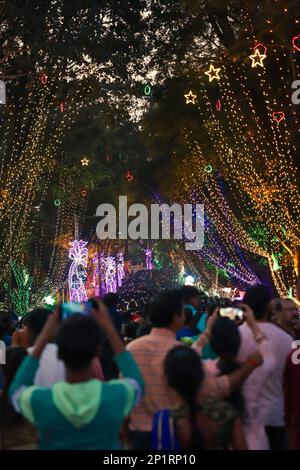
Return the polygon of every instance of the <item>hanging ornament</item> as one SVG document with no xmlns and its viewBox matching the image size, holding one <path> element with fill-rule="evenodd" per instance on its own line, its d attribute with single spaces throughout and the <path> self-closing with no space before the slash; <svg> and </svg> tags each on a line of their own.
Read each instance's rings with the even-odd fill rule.
<svg viewBox="0 0 300 470">
<path fill-rule="evenodd" d="M 260 50 L 258 51 L 263 55 L 267 55 L 267 47 L 261 43 L 256 43 L 256 44 L 253 49 L 254 53 L 256 50 Z"/>
<path fill-rule="evenodd" d="M 197 95 L 194 95 L 192 91 L 190 90 L 188 94 L 184 95 L 184 96 L 186 100 L 186 104 L 192 103 L 190 104 L 195 104 L 195 101 L 197 97 Z"/>
<path fill-rule="evenodd" d="M 214 79 L 219 80 L 220 80 L 220 76 L 219 75 L 221 68 L 215 68 L 211 63 L 209 70 L 205 72 L 206 76 L 207 74 L 209 78 L 209 82 L 212 82 Z"/>
<path fill-rule="evenodd" d="M 111 161 L 111 157 L 108 153 L 106 156 L 106 160 L 107 162 Z"/>
<path fill-rule="evenodd" d="M 299 53 L 300 51 L 300 34 L 297 34 L 299 35 L 293 37 L 292 42 L 293 48 L 297 50 Z"/>
<path fill-rule="evenodd" d="M 81 160 L 81 165 L 84 166 L 88 166 L 89 164 L 89 159 L 85 157 L 82 159 Z"/>
<path fill-rule="evenodd" d="M 60 199 L 55 199 L 54 201 L 54 205 L 57 207 L 61 205 L 61 203 Z"/>
<path fill-rule="evenodd" d="M 273 120 L 275 120 L 278 125 L 282 120 L 286 119 L 285 118 L 285 113 L 281 111 L 274 111 L 272 117 L 273 115 Z"/>
<path fill-rule="evenodd" d="M 216 105 L 216 109 L 219 113 L 221 110 L 222 104 L 220 100 L 217 100 Z"/>
<path fill-rule="evenodd" d="M 85 198 L 87 195 L 87 190 L 83 188 L 83 189 L 80 190 L 80 194 L 82 198 Z"/>
<path fill-rule="evenodd" d="M 131 182 L 134 178 L 134 177 L 131 173 L 129 169 L 127 172 L 126 178 L 127 177 L 128 182 Z"/>
<path fill-rule="evenodd" d="M 60 112 L 63 113 L 65 109 L 64 102 L 60 102 L 59 108 L 60 106 Z"/>
<path fill-rule="evenodd" d="M 251 66 L 254 68 L 258 66 L 262 67 L 263 69 L 264 65 L 263 62 L 266 58 L 267 57 L 266 54 L 262 54 L 259 50 L 258 48 L 255 48 L 254 52 L 255 53 L 249 56 L 252 62 Z"/>
<path fill-rule="evenodd" d="M 212 165 L 208 164 L 210 165 L 206 165 L 204 168 L 204 171 L 209 174 L 212 173 L 213 169 Z"/>
<path fill-rule="evenodd" d="M 148 84 L 144 87 L 144 93 L 147 97 L 148 96 L 151 94 L 152 90 L 151 86 Z"/>
<path fill-rule="evenodd" d="M 42 74 L 40 80 L 41 78 L 41 83 L 44 85 L 46 85 L 48 80 L 48 78 L 46 74 L 44 73 Z"/>
</svg>

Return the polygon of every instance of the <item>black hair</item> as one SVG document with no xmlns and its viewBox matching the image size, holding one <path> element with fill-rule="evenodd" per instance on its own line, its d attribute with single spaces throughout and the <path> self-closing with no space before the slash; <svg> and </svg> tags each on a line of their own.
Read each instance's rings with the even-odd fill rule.
<svg viewBox="0 0 300 470">
<path fill-rule="evenodd" d="M 182 296 L 183 302 L 186 302 L 190 300 L 191 298 L 200 296 L 200 293 L 198 289 L 192 286 L 182 286 L 180 290 Z"/>
<path fill-rule="evenodd" d="M 108 308 L 111 307 L 116 307 L 119 302 L 119 296 L 115 293 L 110 292 L 110 293 L 105 294 L 103 298 L 103 302 Z"/>
<path fill-rule="evenodd" d="M 125 335 L 127 338 L 134 339 L 137 337 L 137 331 L 139 327 L 139 325 L 137 322 L 133 321 L 131 321 L 124 326 L 124 329 Z"/>
<path fill-rule="evenodd" d="M 213 350 L 219 357 L 218 366 L 220 371 L 220 375 L 226 375 L 230 374 L 239 368 L 239 364 L 237 363 L 236 359 L 241 343 L 241 341 L 239 329 L 235 322 L 226 317 L 218 317 L 212 325 L 210 341 L 210 345 Z M 238 411 L 241 417 L 244 415 L 244 399 L 241 390 L 239 388 L 232 392 L 228 400 Z"/>
<path fill-rule="evenodd" d="M 6 330 L 5 324 L 2 321 L 0 317 L 0 340 L 4 337 Z"/>
<path fill-rule="evenodd" d="M 189 306 L 185 306 L 184 309 L 185 321 L 185 325 L 187 326 L 191 324 L 194 318 L 193 311 Z M 193 324 L 192 326 L 194 326 Z"/>
<path fill-rule="evenodd" d="M 169 386 L 176 391 L 178 395 L 182 397 L 188 404 L 190 413 L 190 419 L 192 427 L 192 437 L 191 448 L 200 447 L 200 448 L 204 447 L 204 440 L 202 434 L 197 428 L 196 421 L 198 408 L 197 399 L 198 393 L 201 387 L 204 378 L 204 374 L 200 357 L 194 350 L 186 346 L 177 346 L 169 351 L 165 359 L 164 366 L 164 370 L 167 380 Z"/>
<path fill-rule="evenodd" d="M 20 420 L 21 416 L 14 409 L 10 403 L 8 397 L 8 391 L 14 377 L 19 367 L 23 360 L 27 355 L 26 349 L 22 347 L 8 347 L 6 350 L 6 363 L 2 365 L 2 369 L 4 378 L 4 385 L 1 396 L 1 417 L 2 423 L 9 425 L 15 424 Z"/>
<path fill-rule="evenodd" d="M 247 304 L 253 311 L 254 315 L 257 320 L 263 319 L 266 315 L 268 310 L 268 305 L 271 299 L 270 293 L 266 287 L 262 285 L 257 285 L 249 288 L 246 292 L 243 299 L 243 303 Z"/>
<path fill-rule="evenodd" d="M 170 291 L 166 291 L 160 294 L 155 300 L 151 302 L 149 310 L 149 319 L 154 327 L 166 327 L 170 326 L 173 320 L 175 315 L 179 315 L 181 313 L 183 305 L 182 299 L 181 292 L 177 290 Z"/>
<path fill-rule="evenodd" d="M 41 308 L 37 308 L 28 313 L 26 317 L 26 324 L 33 341 L 38 337 L 42 330 L 48 318 L 49 314 L 51 314 L 52 313 L 48 310 Z"/>
<path fill-rule="evenodd" d="M 78 314 L 74 314 L 61 323 L 56 336 L 56 342 L 58 346 L 58 352 L 59 358 L 63 360 L 67 368 L 76 371 L 84 369 L 88 367 L 95 356 L 100 345 L 101 339 L 101 331 L 97 321 L 93 318 Z"/>
<path fill-rule="evenodd" d="M 137 338 L 150 334 L 150 333 L 152 329 L 152 325 L 150 323 L 147 323 L 140 325 L 137 330 L 136 336 Z"/>
</svg>

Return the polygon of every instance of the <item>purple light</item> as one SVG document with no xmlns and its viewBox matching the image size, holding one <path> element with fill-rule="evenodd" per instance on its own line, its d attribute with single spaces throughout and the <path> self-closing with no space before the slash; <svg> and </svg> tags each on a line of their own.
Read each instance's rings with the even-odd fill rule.
<svg viewBox="0 0 300 470">
<path fill-rule="evenodd" d="M 121 287 L 122 285 L 122 281 L 125 275 L 124 268 L 124 257 L 123 253 L 119 252 L 117 256 L 117 279 L 118 287 Z"/>
<path fill-rule="evenodd" d="M 88 242 L 81 240 L 75 240 L 72 242 L 70 242 L 69 258 L 72 262 L 69 269 L 68 277 L 68 281 L 70 298 L 70 302 L 83 302 L 87 300 L 87 296 L 84 284 L 85 284 L 87 277 L 87 272 L 86 272 L 88 257 L 88 250 L 86 246 Z"/>
<path fill-rule="evenodd" d="M 152 251 L 151 249 L 147 249 L 145 250 L 146 260 L 146 268 L 147 270 L 151 270 L 153 269 L 152 258 Z"/>
<path fill-rule="evenodd" d="M 105 276 L 106 292 L 116 292 L 117 290 L 116 266 L 115 258 L 111 256 L 110 256 L 106 258 L 105 259 Z"/>
</svg>

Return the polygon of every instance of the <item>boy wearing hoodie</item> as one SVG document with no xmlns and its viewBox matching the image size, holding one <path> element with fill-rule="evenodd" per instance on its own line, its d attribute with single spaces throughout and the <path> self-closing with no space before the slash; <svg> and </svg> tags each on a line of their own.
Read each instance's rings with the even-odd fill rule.
<svg viewBox="0 0 300 470">
<path fill-rule="evenodd" d="M 144 385 L 140 372 L 131 354 L 124 349 L 123 343 L 113 326 L 106 308 L 103 304 L 98 303 L 98 309 L 94 309 L 93 318 L 78 314 L 70 317 L 59 325 L 60 319 L 59 308 L 49 317 L 29 356 L 24 359 L 10 387 L 9 394 L 14 408 L 36 426 L 39 436 L 39 449 L 117 450 L 121 448 L 119 433 L 123 422 L 142 396 Z M 66 381 L 57 383 L 50 388 L 34 386 L 34 377 L 39 365 L 39 360 L 44 348 L 54 335 L 59 326 L 56 337 L 59 357 L 64 361 L 66 369 Z M 104 331 L 116 355 L 115 359 L 124 379 L 102 382 L 92 378 L 91 364 L 94 357 L 99 355 L 101 333 L 100 328 Z"/>
</svg>

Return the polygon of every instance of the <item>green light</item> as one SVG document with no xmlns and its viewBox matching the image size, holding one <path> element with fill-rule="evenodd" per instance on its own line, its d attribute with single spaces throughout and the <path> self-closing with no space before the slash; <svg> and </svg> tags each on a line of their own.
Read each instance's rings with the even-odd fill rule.
<svg viewBox="0 0 300 470">
<path fill-rule="evenodd" d="M 213 169 L 212 165 L 207 165 L 204 167 L 204 171 L 207 173 L 212 173 Z"/>
<path fill-rule="evenodd" d="M 44 301 L 46 305 L 52 306 L 54 305 L 56 301 L 55 298 L 50 295 L 48 295 L 44 297 Z"/>
<path fill-rule="evenodd" d="M 58 199 L 57 198 L 54 202 L 54 205 L 58 207 L 59 206 L 61 205 L 61 201 Z"/>
<path fill-rule="evenodd" d="M 151 94 L 152 90 L 151 86 L 148 84 L 144 87 L 144 93 L 147 97 L 148 96 Z"/>
</svg>

